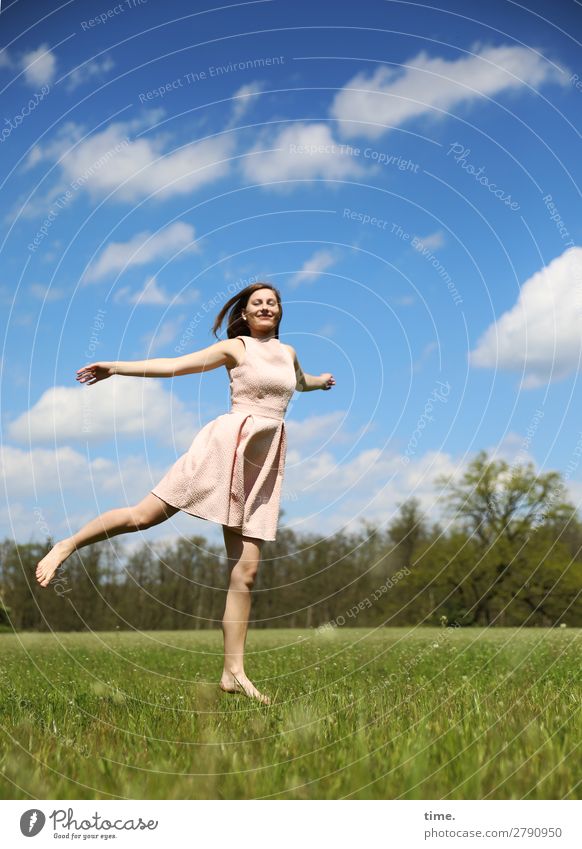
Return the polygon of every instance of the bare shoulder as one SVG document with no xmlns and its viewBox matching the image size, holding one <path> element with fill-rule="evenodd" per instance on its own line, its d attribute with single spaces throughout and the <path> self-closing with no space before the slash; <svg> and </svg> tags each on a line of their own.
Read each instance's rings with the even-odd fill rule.
<svg viewBox="0 0 582 849">
<path fill-rule="evenodd" d="M 285 347 L 288 349 L 294 361 L 297 361 L 297 357 L 295 349 L 290 345 L 286 343 L 280 343 Z"/>
<path fill-rule="evenodd" d="M 239 365 L 244 361 L 246 354 L 246 350 L 244 342 L 239 338 L 232 338 L 220 341 L 222 348 L 228 359 L 227 363 L 225 365 L 227 369 L 231 369 Z"/>
</svg>

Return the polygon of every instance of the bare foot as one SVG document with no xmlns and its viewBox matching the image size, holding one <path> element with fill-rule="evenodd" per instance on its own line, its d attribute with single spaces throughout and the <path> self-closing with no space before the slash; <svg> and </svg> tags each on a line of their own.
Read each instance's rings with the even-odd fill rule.
<svg viewBox="0 0 582 849">
<path fill-rule="evenodd" d="M 37 580 L 41 586 L 46 587 L 61 564 L 70 554 L 70 550 L 65 541 L 61 541 L 56 543 L 47 555 L 39 561 L 36 570 L 36 576 Z"/>
<path fill-rule="evenodd" d="M 254 685 L 243 672 L 237 675 L 223 671 L 223 675 L 219 685 L 222 690 L 229 693 L 243 693 L 249 697 L 256 699 L 264 704 L 271 705 L 271 699 L 267 695 L 260 693 Z"/>
</svg>

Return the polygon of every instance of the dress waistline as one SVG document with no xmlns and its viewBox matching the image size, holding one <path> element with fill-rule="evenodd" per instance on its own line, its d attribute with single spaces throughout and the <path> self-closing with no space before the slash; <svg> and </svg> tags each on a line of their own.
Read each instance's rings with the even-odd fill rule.
<svg viewBox="0 0 582 849">
<path fill-rule="evenodd" d="M 284 420 L 284 413 L 273 408 L 257 404 L 234 402 L 231 408 L 230 413 L 238 412 L 254 414 L 259 416 L 281 420 Z"/>
</svg>

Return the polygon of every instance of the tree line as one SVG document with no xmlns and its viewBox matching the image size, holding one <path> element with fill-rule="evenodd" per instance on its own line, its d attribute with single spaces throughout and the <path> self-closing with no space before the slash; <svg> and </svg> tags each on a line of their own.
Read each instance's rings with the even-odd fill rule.
<svg viewBox="0 0 582 849">
<path fill-rule="evenodd" d="M 493 460 L 482 450 L 457 479 L 435 479 L 446 521 L 429 523 L 414 496 L 398 505 L 398 512 L 383 525 L 362 521 L 357 532 L 339 532 L 327 538 L 280 528 L 277 541 L 264 543 L 262 563 L 253 589 L 252 628 L 293 627 L 300 628 L 404 626 L 413 625 L 582 627 L 582 528 L 576 508 L 566 499 L 564 482 L 558 471 L 537 475 L 532 464 L 511 468 L 504 460 Z M 220 627 L 229 580 L 225 550 L 196 535 L 168 543 L 146 543 L 128 554 L 118 537 L 75 551 L 47 589 L 37 586 L 35 566 L 55 542 L 19 544 L 6 538 L 0 545 L 0 628 L 5 631 L 22 630 L 208 629 Z"/>
</svg>

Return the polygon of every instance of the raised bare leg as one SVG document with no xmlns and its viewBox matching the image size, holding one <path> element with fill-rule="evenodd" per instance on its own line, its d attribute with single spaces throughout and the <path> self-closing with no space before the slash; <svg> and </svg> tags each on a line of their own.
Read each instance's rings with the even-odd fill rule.
<svg viewBox="0 0 582 849">
<path fill-rule="evenodd" d="M 224 666 L 220 686 L 224 691 L 232 693 L 242 693 L 265 704 L 270 704 L 270 697 L 260 693 L 244 672 L 244 649 L 248 627 L 248 622 L 251 606 L 251 592 L 259 565 L 263 540 L 240 535 L 226 526 L 222 526 L 230 571 L 230 582 L 222 625 L 224 637 Z"/>
<path fill-rule="evenodd" d="M 162 522 L 174 515 L 178 510 L 150 492 L 141 502 L 133 506 L 114 509 L 105 512 L 89 522 L 74 535 L 56 543 L 51 550 L 38 564 L 36 570 L 36 579 L 43 588 L 48 585 L 57 569 L 75 550 L 95 542 L 121 534 L 149 528 Z"/>
</svg>

